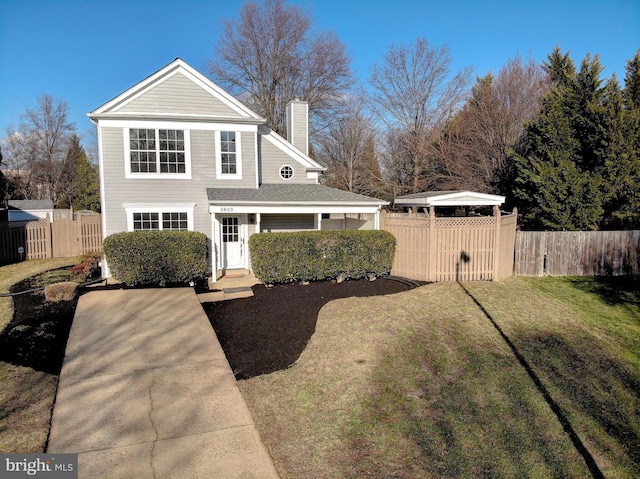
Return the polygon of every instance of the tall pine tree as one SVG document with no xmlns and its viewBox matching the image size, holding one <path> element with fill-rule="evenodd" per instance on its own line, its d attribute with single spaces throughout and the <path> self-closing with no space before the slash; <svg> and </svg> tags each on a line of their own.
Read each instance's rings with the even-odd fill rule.
<svg viewBox="0 0 640 479">
<path fill-rule="evenodd" d="M 629 110 L 625 108 L 624 96 L 615 77 L 605 83 L 600 79 L 603 69 L 598 57 L 586 56 L 577 73 L 568 54 L 561 54 L 557 48 L 549 57 L 549 62 L 545 66 L 554 85 L 553 90 L 545 99 L 541 113 L 528 125 L 522 148 L 511 155 L 516 165 L 515 180 L 512 193 L 522 210 L 524 227 L 533 229 L 582 230 L 633 226 L 637 221 L 638 208 L 633 206 L 639 180 L 637 161 L 638 151 L 638 132 Z"/>
<path fill-rule="evenodd" d="M 611 110 L 613 119 L 610 152 L 608 160 L 612 189 L 610 204 L 611 215 L 607 227 L 616 228 L 635 229 L 640 228 L 640 49 L 633 58 L 627 62 L 624 88 L 620 94 L 616 93 Z"/>
</svg>

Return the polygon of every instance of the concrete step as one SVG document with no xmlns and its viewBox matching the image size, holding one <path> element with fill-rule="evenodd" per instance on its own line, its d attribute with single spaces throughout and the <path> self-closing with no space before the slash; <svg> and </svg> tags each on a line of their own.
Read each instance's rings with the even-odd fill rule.
<svg viewBox="0 0 640 479">
<path fill-rule="evenodd" d="M 231 287 L 199 294 L 198 297 L 201 303 L 208 302 L 214 302 L 252 297 L 253 293 L 251 287 L 245 286 L 241 287 Z"/>
</svg>

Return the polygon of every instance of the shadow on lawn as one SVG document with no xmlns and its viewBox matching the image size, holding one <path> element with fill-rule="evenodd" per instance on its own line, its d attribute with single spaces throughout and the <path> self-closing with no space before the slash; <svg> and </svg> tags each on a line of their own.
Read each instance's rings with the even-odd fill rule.
<svg viewBox="0 0 640 479">
<path fill-rule="evenodd" d="M 427 325 L 398 340 L 384 352 L 373 372 L 369 395 L 363 399 L 361 412 L 350 426 L 350 454 L 344 456 L 351 472 L 348 477 L 386 477 L 409 478 L 444 477 L 587 477 L 589 473 L 580 456 L 554 418 L 540 402 L 531 383 L 522 373 L 521 366 L 513 358 L 507 348 L 497 347 L 490 334 L 465 335 L 462 322 L 455 326 L 440 324 Z"/>
<path fill-rule="evenodd" d="M 640 478 L 640 419 L 636 408 L 640 390 L 640 375 L 624 365 L 617 359 L 604 354 L 602 348 L 594 338 L 585 336 L 579 337 L 575 332 L 569 341 L 560 334 L 551 334 L 547 333 L 533 336 L 516 336 L 514 340 L 552 392 L 562 409 L 575 418 L 576 414 L 592 419 L 599 427 L 601 432 L 609 436 L 617 443 L 619 452 L 625 455 L 627 460 L 620 458 L 619 462 L 632 469 L 635 476 Z M 585 423 L 576 425 L 576 429 L 584 437 L 598 437 L 593 431 L 585 430 Z M 594 452 L 598 456 L 606 456 L 607 452 L 605 447 Z M 591 439 L 594 448 L 602 445 L 596 440 Z"/>
<path fill-rule="evenodd" d="M 493 341 L 487 343 L 481 334 L 465 334 L 464 325 L 428 324 L 386 349 L 374 371 L 371 392 L 363 401 L 362 412 L 350 427 L 351 455 L 346 458 L 354 477 L 367 475 L 397 477 L 605 477 L 603 472 L 614 477 L 640 477 L 640 419 L 637 415 L 637 400 L 640 389 L 640 375 L 619 359 L 606 353 L 597 338 L 568 331 L 528 331 L 525 325 L 516 333 L 502 328 L 478 300 L 461 284 L 463 292 L 472 299 L 502 338 L 507 347 L 499 349 Z M 547 404 L 554 414 L 549 414 L 541 399 Z M 388 448 L 389 442 L 396 445 L 393 451 Z"/>
<path fill-rule="evenodd" d="M 537 389 L 552 410 L 576 449 L 580 453 L 593 477 L 599 479 L 604 477 L 598 465 L 578 434 L 576 432 L 566 414 L 550 393 L 546 386 L 541 380 L 536 371 L 533 369 L 528 360 L 522 353 L 519 348 L 511 339 L 485 308 L 462 283 L 458 282 L 459 285 L 481 310 L 509 347 L 520 364 L 527 373 L 535 385 Z"/>
<path fill-rule="evenodd" d="M 596 294 L 604 301 L 608 304 L 613 306 L 618 305 L 624 305 L 629 307 L 640 308 L 640 279 L 629 276 L 619 276 L 615 277 L 590 277 L 572 278 L 571 283 L 575 288 L 585 292 Z"/>
</svg>

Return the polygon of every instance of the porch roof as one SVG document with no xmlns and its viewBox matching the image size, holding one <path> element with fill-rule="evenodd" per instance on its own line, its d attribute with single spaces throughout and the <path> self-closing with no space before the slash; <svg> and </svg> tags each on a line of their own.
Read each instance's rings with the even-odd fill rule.
<svg viewBox="0 0 640 479">
<path fill-rule="evenodd" d="M 378 208 L 389 203 L 382 200 L 337 189 L 318 184 L 264 184 L 255 189 L 239 188 L 207 188 L 207 194 L 210 205 L 243 205 L 266 206 L 366 206 Z"/>
</svg>

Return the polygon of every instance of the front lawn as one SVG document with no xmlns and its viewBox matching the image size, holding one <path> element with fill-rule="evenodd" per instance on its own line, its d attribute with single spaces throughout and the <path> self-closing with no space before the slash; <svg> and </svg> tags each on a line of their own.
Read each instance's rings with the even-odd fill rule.
<svg viewBox="0 0 640 479">
<path fill-rule="evenodd" d="M 544 279 L 519 277 L 499 283 L 440 283 L 389 296 L 338 299 L 325 305 L 319 314 L 314 335 L 296 363 L 289 369 L 238 382 L 282 478 L 388 477 L 403 478 L 473 477 L 589 477 L 600 472 L 606 477 L 640 477 L 640 282 L 627 279 L 559 278 Z"/>
</svg>

